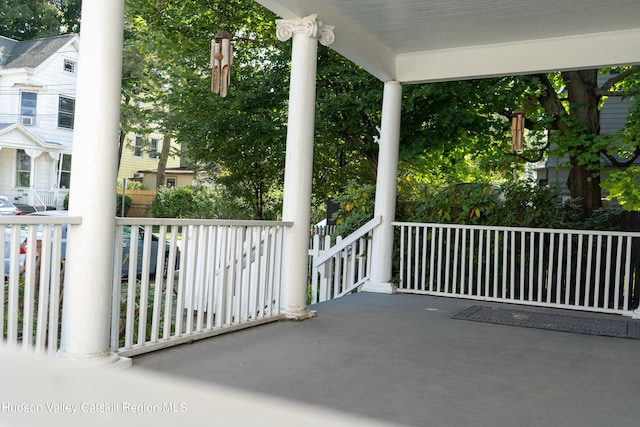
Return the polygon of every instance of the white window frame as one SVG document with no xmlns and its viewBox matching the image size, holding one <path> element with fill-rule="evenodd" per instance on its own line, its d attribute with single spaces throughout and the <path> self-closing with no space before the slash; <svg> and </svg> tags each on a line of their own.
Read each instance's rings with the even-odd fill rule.
<svg viewBox="0 0 640 427">
<path fill-rule="evenodd" d="M 69 183 L 65 186 L 62 185 L 63 181 L 70 183 L 71 167 L 71 154 L 61 154 L 58 164 L 58 169 L 57 171 L 58 175 L 57 188 L 68 189 L 69 187 Z M 65 159 L 68 159 L 68 169 L 64 167 L 66 162 L 65 163 Z M 63 176 L 66 178 L 63 180 Z"/>
<path fill-rule="evenodd" d="M 160 139 L 158 138 L 152 137 L 151 139 L 150 137 L 149 152 L 149 158 L 156 159 L 158 159 L 160 154 L 158 148 L 160 143 Z"/>
<path fill-rule="evenodd" d="M 137 135 L 134 137 L 133 152 L 133 156 L 136 157 L 140 158 L 144 158 L 144 152 L 145 138 L 142 136 Z"/>
<path fill-rule="evenodd" d="M 33 159 L 27 154 L 25 150 L 17 149 L 15 158 L 16 162 L 15 171 L 16 187 L 21 188 L 29 188 L 31 185 L 31 175 L 32 165 Z M 21 151 L 29 161 L 28 169 L 20 169 L 20 164 L 19 159 Z M 25 174 L 27 177 L 27 185 L 21 185 L 21 181 L 20 176 Z"/>
<path fill-rule="evenodd" d="M 27 126 L 31 126 L 36 124 L 36 118 L 38 97 L 38 93 L 33 91 L 20 91 L 20 123 Z M 29 106 L 25 107 L 24 102 L 24 94 L 31 94 L 35 95 L 35 104 L 33 107 Z"/>
<path fill-rule="evenodd" d="M 59 95 L 58 102 L 58 112 L 57 119 L 58 123 L 58 128 L 64 129 L 68 129 L 72 130 L 74 128 L 75 114 L 75 99 L 67 96 Z M 62 99 L 74 102 L 73 103 L 73 111 L 65 110 L 61 110 Z M 61 126 L 61 117 L 71 118 L 71 126 Z"/>
<path fill-rule="evenodd" d="M 63 72 L 75 75 L 77 74 L 77 61 L 66 58 L 64 58 L 63 61 L 63 66 L 62 68 Z"/>
</svg>

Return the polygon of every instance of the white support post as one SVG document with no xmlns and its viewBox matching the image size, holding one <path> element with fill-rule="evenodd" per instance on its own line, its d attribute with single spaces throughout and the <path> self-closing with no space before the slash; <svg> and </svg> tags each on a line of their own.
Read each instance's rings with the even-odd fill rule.
<svg viewBox="0 0 640 427">
<path fill-rule="evenodd" d="M 301 320 L 314 316 L 315 312 L 308 310 L 306 305 L 307 285 L 307 271 L 313 165 L 313 150 L 317 57 L 317 44 L 318 38 L 325 46 L 333 42 L 333 27 L 325 25 L 316 19 L 316 14 L 307 17 L 285 20 L 277 20 L 277 36 L 282 42 L 292 38 L 292 57 L 285 168 L 283 211 L 283 221 L 292 221 L 294 226 L 285 229 L 282 300 L 284 314 L 288 319 Z"/>
<path fill-rule="evenodd" d="M 395 81 L 385 82 L 382 110 L 382 118 L 379 143 L 378 166 L 376 188 L 374 217 L 382 216 L 382 223 L 373 230 L 372 245 L 372 257 L 370 279 L 363 287 L 364 291 L 383 293 L 395 293 L 396 287 L 391 283 L 393 246 L 393 228 L 392 223 L 395 219 L 397 176 L 401 112 L 402 96 L 402 88 L 399 82 Z"/>
<path fill-rule="evenodd" d="M 69 215 L 82 217 L 82 224 L 70 226 L 67 250 L 61 344 L 59 356 L 70 359 L 129 365 L 131 360 L 121 359 L 109 349 L 116 204 L 115 190 L 117 174 L 117 141 L 119 129 L 124 11 L 124 0 L 107 1 L 84 1 L 82 11 L 81 47 L 79 60 L 73 143 Z"/>
</svg>

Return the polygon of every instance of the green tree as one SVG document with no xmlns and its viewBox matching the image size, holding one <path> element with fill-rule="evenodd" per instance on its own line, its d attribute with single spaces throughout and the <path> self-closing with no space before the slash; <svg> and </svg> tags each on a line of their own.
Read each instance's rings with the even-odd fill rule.
<svg viewBox="0 0 640 427">
<path fill-rule="evenodd" d="M 535 104 L 529 109 L 537 119 L 551 131 L 549 144 L 543 148 L 556 148 L 561 154 L 568 154 L 571 168 L 567 184 L 573 198 L 580 200 L 583 208 L 583 217 L 588 217 L 595 210 L 601 207 L 601 179 L 602 157 L 608 158 L 614 166 L 623 167 L 630 166 L 640 154 L 640 145 L 636 134 L 626 139 L 615 140 L 600 134 L 600 109 L 605 98 L 627 96 L 638 93 L 639 86 L 640 67 L 622 67 L 616 70 L 612 77 L 599 84 L 598 75 L 611 70 L 587 70 L 565 71 L 560 73 L 540 74 L 536 76 L 539 81 L 539 88 L 535 100 L 543 110 L 536 113 Z M 615 155 L 622 152 L 624 158 Z"/>
<path fill-rule="evenodd" d="M 146 106 L 150 117 L 160 128 L 174 136 L 185 148 L 184 154 L 194 168 L 207 171 L 212 180 L 225 186 L 231 195 L 240 199 L 255 218 L 273 217 L 284 163 L 284 133 L 283 118 L 286 114 L 287 83 L 280 80 L 286 74 L 287 61 L 283 60 L 280 43 L 275 40 L 275 17 L 253 1 L 182 2 L 176 1 L 152 2 L 141 0 L 132 0 L 128 17 L 136 45 L 135 49 L 142 54 L 145 67 L 141 72 L 140 83 L 146 86 L 132 87 L 132 116 L 140 121 L 140 105 Z M 229 95 L 223 99 L 211 92 L 210 43 L 215 34 L 222 26 L 236 36 L 232 85 Z M 134 60 L 133 71 L 143 62 Z"/>
<path fill-rule="evenodd" d="M 0 35 L 21 41 L 53 36 L 80 31 L 80 10 L 81 0 L 0 0 Z"/>
</svg>

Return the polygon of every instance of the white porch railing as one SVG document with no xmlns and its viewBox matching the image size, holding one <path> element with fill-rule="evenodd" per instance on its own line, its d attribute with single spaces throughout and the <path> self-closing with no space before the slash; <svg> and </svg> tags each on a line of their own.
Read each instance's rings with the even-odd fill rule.
<svg viewBox="0 0 640 427">
<path fill-rule="evenodd" d="M 251 326 L 280 319 L 280 290 L 282 257 L 283 231 L 290 223 L 262 221 L 233 221 L 118 218 L 117 223 L 112 325 L 112 349 L 124 356 L 130 356 Z M 128 276 L 126 280 L 120 280 L 123 273 Z"/>
<path fill-rule="evenodd" d="M 18 347 L 43 353 L 56 353 L 59 347 L 59 325 L 61 314 L 62 286 L 64 274 L 64 246 L 63 229 L 66 224 L 80 224 L 82 219 L 73 217 L 44 217 L 14 216 L 12 217 L 0 217 L 0 225 L 4 233 L 4 244 L 0 246 L 0 276 L 3 280 L 0 297 L 0 325 L 4 342 L 9 347 Z"/>
<path fill-rule="evenodd" d="M 468 226 L 443 224 L 393 223 L 399 230 L 400 265 L 399 278 L 399 291 L 551 307 L 623 314 L 629 315 L 637 304 L 640 278 L 640 233 Z"/>
<path fill-rule="evenodd" d="M 30 203 L 36 211 L 43 211 L 48 209 L 48 207 L 56 207 L 58 203 L 57 202 L 57 191 L 31 190 L 32 198 L 30 198 Z"/>
<path fill-rule="evenodd" d="M 310 299 L 311 304 L 322 302 L 348 294 L 363 284 L 369 277 L 371 259 L 369 255 L 371 251 L 371 232 L 381 221 L 381 217 L 376 217 L 361 227 L 345 239 L 338 237 L 335 245 L 331 247 L 331 236 L 326 236 L 321 240 L 320 235 L 313 235 L 312 246 L 309 251 L 311 262 L 309 285 Z"/>
</svg>

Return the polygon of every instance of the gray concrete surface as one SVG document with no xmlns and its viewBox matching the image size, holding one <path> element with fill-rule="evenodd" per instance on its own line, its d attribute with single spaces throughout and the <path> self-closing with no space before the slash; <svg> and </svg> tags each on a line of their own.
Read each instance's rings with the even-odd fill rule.
<svg viewBox="0 0 640 427">
<path fill-rule="evenodd" d="M 133 361 L 133 370 L 150 370 L 283 398 L 388 422 L 416 426 L 634 426 L 640 426 L 640 340 L 613 338 L 489 324 L 451 319 L 453 315 L 479 302 L 414 295 L 387 295 L 360 293 L 315 306 L 319 317 L 301 322 L 278 322 L 137 357 Z"/>
</svg>

